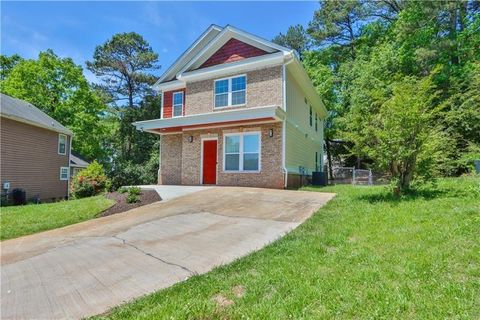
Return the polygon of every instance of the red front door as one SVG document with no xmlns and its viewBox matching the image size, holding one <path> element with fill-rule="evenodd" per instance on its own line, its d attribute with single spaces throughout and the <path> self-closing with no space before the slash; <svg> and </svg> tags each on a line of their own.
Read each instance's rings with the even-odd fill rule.
<svg viewBox="0 0 480 320">
<path fill-rule="evenodd" d="M 216 184 L 216 179 L 217 157 L 217 140 L 203 140 L 203 179 L 202 184 Z"/>
</svg>

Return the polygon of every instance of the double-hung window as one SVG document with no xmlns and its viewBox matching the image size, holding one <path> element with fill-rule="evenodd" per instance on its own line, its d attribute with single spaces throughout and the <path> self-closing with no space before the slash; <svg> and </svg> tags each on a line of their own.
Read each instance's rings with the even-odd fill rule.
<svg viewBox="0 0 480 320">
<path fill-rule="evenodd" d="M 315 131 L 318 131 L 318 116 L 315 112 Z"/>
<path fill-rule="evenodd" d="M 59 134 L 58 139 L 58 154 L 65 155 L 66 155 L 66 146 L 67 136 L 63 134 Z"/>
<path fill-rule="evenodd" d="M 261 140 L 260 133 L 256 132 L 246 132 L 244 133 L 226 134 L 224 138 L 224 171 L 243 172 L 256 172 L 260 171 L 260 146 Z"/>
<path fill-rule="evenodd" d="M 239 76 L 225 79 L 215 80 L 214 84 L 215 96 L 215 108 L 218 108 L 232 106 L 244 105 L 246 101 L 246 76 L 242 75 L 244 76 Z"/>
<path fill-rule="evenodd" d="M 184 95 L 182 91 L 178 92 L 174 92 L 173 95 L 173 117 L 178 117 L 183 115 Z"/>
<path fill-rule="evenodd" d="M 60 170 L 60 180 L 68 180 L 69 171 L 69 167 L 61 167 Z"/>
</svg>

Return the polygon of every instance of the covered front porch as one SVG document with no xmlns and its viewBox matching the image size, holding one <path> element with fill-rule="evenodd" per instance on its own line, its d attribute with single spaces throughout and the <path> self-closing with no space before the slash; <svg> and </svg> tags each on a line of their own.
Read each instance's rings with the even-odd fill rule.
<svg viewBox="0 0 480 320">
<path fill-rule="evenodd" d="M 283 159 L 283 127 L 284 111 L 278 107 L 262 107 L 260 108 L 246 108 L 173 118 L 152 120 L 135 123 L 136 128 L 161 135 L 160 160 L 158 183 L 168 185 L 214 185 L 280 188 L 285 188 L 285 173 Z"/>
</svg>

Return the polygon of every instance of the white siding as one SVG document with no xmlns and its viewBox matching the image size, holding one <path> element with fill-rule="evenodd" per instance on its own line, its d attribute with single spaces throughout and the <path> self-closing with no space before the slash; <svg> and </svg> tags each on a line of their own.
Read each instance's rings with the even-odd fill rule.
<svg viewBox="0 0 480 320">
<path fill-rule="evenodd" d="M 323 120 L 318 117 L 318 131 L 315 130 L 315 115 L 320 113 L 312 108 L 313 113 L 312 126 L 310 126 L 310 106 L 309 101 L 305 102 L 305 96 L 301 88 L 289 72 L 287 70 L 286 77 L 287 122 L 286 127 L 286 154 L 285 162 L 288 171 L 292 173 L 298 173 L 300 166 L 305 168 L 308 174 L 315 170 L 315 152 L 318 152 L 318 163 L 321 167 L 323 156 Z"/>
</svg>

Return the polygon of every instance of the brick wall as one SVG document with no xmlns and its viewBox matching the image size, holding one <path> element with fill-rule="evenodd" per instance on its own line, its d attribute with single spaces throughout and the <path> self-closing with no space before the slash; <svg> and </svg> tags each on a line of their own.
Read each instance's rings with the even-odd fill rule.
<svg viewBox="0 0 480 320">
<path fill-rule="evenodd" d="M 229 40 L 218 50 L 206 61 L 202 65 L 200 68 L 203 68 L 211 66 L 220 64 L 233 62 L 241 60 L 248 58 L 267 54 L 267 52 L 263 50 L 233 38 Z"/>
<path fill-rule="evenodd" d="M 282 77 L 282 66 L 276 66 L 247 72 L 246 107 L 255 107 L 273 105 L 281 106 L 283 102 Z M 187 83 L 186 96 L 185 115 L 200 114 L 214 111 L 214 82 L 215 78 Z M 225 108 L 221 109 L 215 110 L 226 110 Z"/>
<path fill-rule="evenodd" d="M 241 186 L 275 188 L 283 188 L 284 184 L 284 177 L 282 163 L 282 123 L 272 123 L 272 124 L 241 126 L 232 128 L 200 130 L 183 133 L 182 144 L 182 166 L 181 183 L 187 185 L 196 185 L 200 183 L 201 167 L 201 137 L 218 137 L 217 152 L 217 184 L 228 186 Z M 261 153 L 261 173 L 239 173 L 223 172 L 223 134 L 233 132 L 242 132 L 244 131 L 261 131 L 261 140 L 262 144 Z M 269 137 L 269 129 L 273 129 L 274 137 Z M 188 142 L 189 135 L 193 137 L 193 143 Z"/>
<path fill-rule="evenodd" d="M 176 185 L 181 184 L 182 156 L 182 134 L 174 134 L 170 135 L 164 135 L 161 137 L 160 158 L 160 166 L 158 178 L 158 184 L 172 185 Z"/>
<path fill-rule="evenodd" d="M 60 180 L 60 167 L 69 167 L 69 162 L 70 138 L 68 138 L 65 155 L 58 154 L 58 133 L 53 131 L 5 118 L 1 117 L 0 122 L 1 131 L 0 135 L 1 143 L 1 152 L 0 156 L 1 170 L 1 183 L 8 181 L 10 184 L 10 191 L 16 188 L 21 188 L 25 190 L 27 199 L 34 197 L 39 196 L 42 201 L 48 201 L 54 199 L 66 198 L 68 191 L 68 181 Z"/>
</svg>

